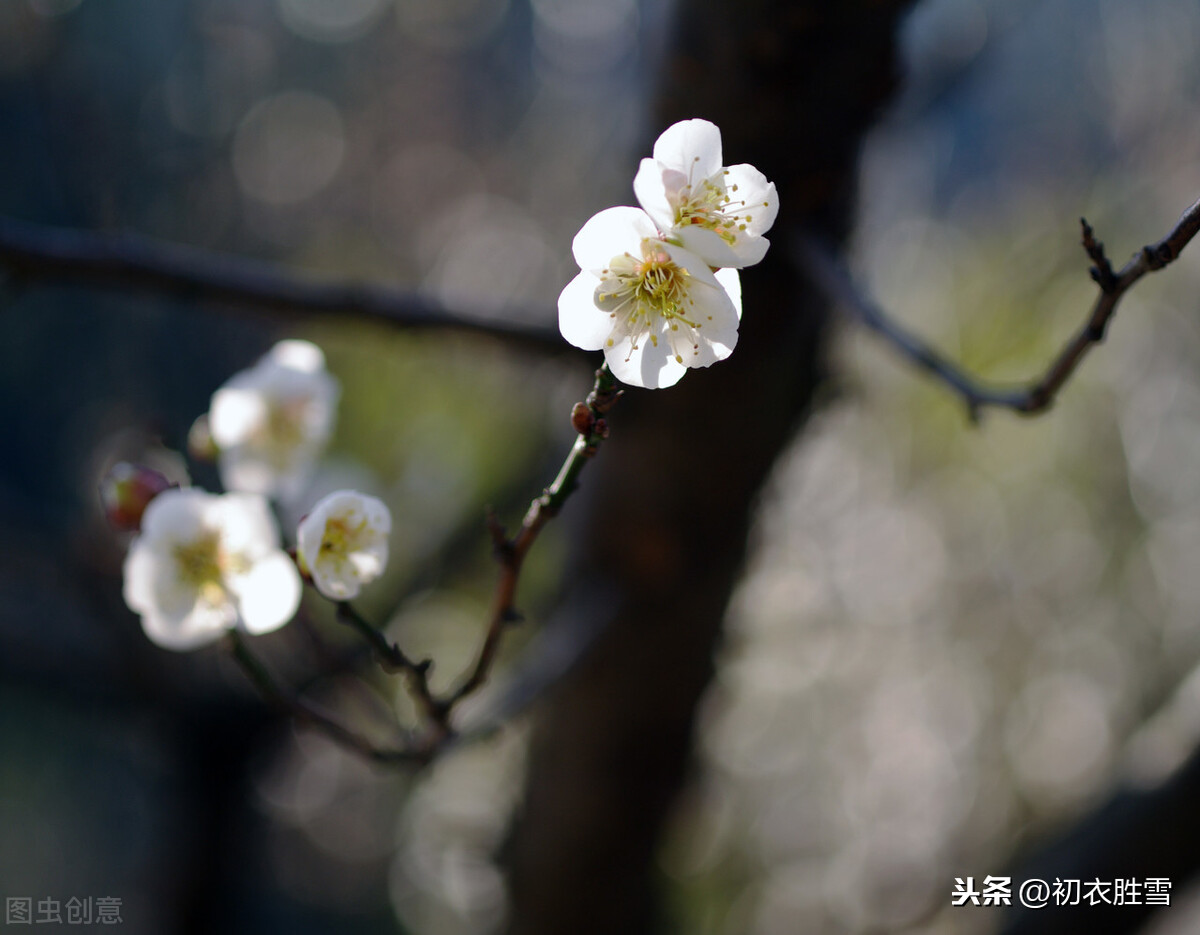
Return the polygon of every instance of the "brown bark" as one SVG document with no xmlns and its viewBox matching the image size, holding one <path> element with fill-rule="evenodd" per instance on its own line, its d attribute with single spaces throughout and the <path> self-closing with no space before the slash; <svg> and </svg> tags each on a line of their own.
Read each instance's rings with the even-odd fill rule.
<svg viewBox="0 0 1200 935">
<path fill-rule="evenodd" d="M 568 613 L 595 615 L 594 600 L 603 600 L 604 632 L 581 663 L 543 702 L 534 738 L 524 801 L 507 849 L 513 935 L 639 934 L 661 929 L 653 872 L 653 855 L 664 819 L 687 774 L 696 704 L 711 677 L 725 607 L 742 566 L 752 510 L 763 480 L 805 413 L 819 382 L 826 307 L 788 262 L 787 241 L 803 229 L 840 243 L 850 227 L 859 143 L 895 84 L 895 28 L 907 0 L 857 0 L 853 3 L 695 0 L 681 4 L 658 98 L 656 127 L 699 115 L 722 127 L 726 162 L 750 162 L 777 183 L 782 207 L 767 261 L 743 274 L 745 312 L 737 352 L 710 370 L 691 373 L 671 391 L 630 391 L 613 414 L 613 436 L 583 481 L 586 494 L 571 506 L 586 513 Z"/>
</svg>

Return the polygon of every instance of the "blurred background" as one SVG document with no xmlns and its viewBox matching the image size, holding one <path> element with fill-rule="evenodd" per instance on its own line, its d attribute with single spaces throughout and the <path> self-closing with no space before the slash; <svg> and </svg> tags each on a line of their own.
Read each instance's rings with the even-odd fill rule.
<svg viewBox="0 0 1200 935">
<path fill-rule="evenodd" d="M 774 471 L 714 684 L 704 704 L 696 774 L 660 854 L 675 931 L 691 933 L 989 933 L 1002 922 L 995 909 L 949 907 L 954 877 L 1018 873 L 1019 861 L 1123 787 L 1152 788 L 1186 760 L 1200 738 L 1200 355 L 1200 270 L 1191 254 L 1130 292 L 1109 334 L 1048 414 L 1033 421 L 996 411 L 971 428 L 957 399 L 851 325 L 839 329 L 827 398 Z M 7 400 L 0 422 L 0 898 L 121 898 L 125 932 L 480 933 L 500 930 L 506 896 L 497 860 L 521 785 L 525 721 L 414 776 L 370 767 L 320 739 L 282 727 L 217 650 L 178 657 L 150 646 L 119 596 L 124 541 L 101 522 L 94 489 L 108 463 L 134 457 L 215 490 L 215 471 L 178 454 L 215 388 L 285 335 L 317 341 L 343 391 L 336 438 L 311 491 L 283 509 L 286 527 L 325 491 L 351 485 L 386 498 L 396 518 L 390 573 L 361 603 L 416 655 L 433 654 L 443 685 L 471 659 L 494 573 L 480 517 L 489 502 L 513 525 L 571 444 L 563 414 L 589 385 L 577 358 L 513 350 L 486 338 L 404 332 L 347 320 L 272 320 L 176 299 L 19 282 L 0 282 L 0 384 Z M 648 95 L 671 6 L 664 0 L 188 0 L 0 0 L 0 214 L 97 232 L 125 232 L 423 292 L 477 317 L 514 316 L 554 332 L 556 294 L 574 273 L 569 239 L 594 211 L 631 200 L 630 181 L 651 127 Z M 1116 263 L 1164 234 L 1200 192 L 1200 8 L 1186 0 L 922 0 L 902 29 L 906 84 L 864 150 L 858 223 L 849 262 L 861 285 L 957 360 L 991 380 L 1033 377 L 1082 320 L 1094 297 L 1076 221 L 1085 214 Z M 381 679 L 350 683 L 328 665 L 348 644 L 318 600 L 296 625 L 257 643 L 273 665 L 349 720 L 389 738 L 389 718 L 411 716 L 404 690 Z M 521 587 L 531 621 L 553 605 L 570 525 L 566 516 L 540 542 Z M 1200 928 L 1200 897 L 1179 880 L 1154 935 Z M 506 644 L 514 658 L 537 631 L 534 625 Z"/>
</svg>

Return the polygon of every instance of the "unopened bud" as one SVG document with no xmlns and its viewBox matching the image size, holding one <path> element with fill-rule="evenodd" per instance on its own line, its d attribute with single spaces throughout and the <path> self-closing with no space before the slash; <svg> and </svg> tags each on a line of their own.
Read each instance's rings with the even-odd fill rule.
<svg viewBox="0 0 1200 935">
<path fill-rule="evenodd" d="M 594 424 L 595 418 L 590 408 L 584 402 L 576 402 L 573 407 L 571 413 L 571 421 L 574 428 L 580 435 L 586 436 L 591 434 Z"/>
<path fill-rule="evenodd" d="M 101 502 L 107 519 L 116 528 L 128 531 L 140 530 L 141 520 L 147 506 L 153 498 L 173 485 L 163 474 L 146 467 L 125 462 L 121 462 L 113 466 L 101 482 L 100 491 Z"/>
<path fill-rule="evenodd" d="M 211 462 L 216 460 L 219 450 L 212 436 L 208 414 L 203 414 L 194 421 L 188 433 L 187 444 L 189 454 L 198 461 Z"/>
</svg>

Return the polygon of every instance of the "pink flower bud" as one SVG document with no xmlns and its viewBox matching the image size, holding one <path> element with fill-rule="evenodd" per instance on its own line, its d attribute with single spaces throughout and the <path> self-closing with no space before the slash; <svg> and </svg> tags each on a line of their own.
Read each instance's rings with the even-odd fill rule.
<svg viewBox="0 0 1200 935">
<path fill-rule="evenodd" d="M 101 503 L 108 521 L 116 528 L 128 531 L 138 531 L 146 508 L 158 494 L 174 485 L 162 474 L 147 467 L 126 462 L 119 462 L 111 468 L 100 484 Z"/>
<path fill-rule="evenodd" d="M 589 407 L 584 402 L 576 402 L 571 412 L 571 419 L 574 429 L 581 435 L 586 436 L 591 434 L 594 422 L 594 417 Z"/>
</svg>

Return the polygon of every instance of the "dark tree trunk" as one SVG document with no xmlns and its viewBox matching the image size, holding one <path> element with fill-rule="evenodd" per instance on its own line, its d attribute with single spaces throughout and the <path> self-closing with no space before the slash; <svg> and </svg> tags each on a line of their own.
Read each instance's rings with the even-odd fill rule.
<svg viewBox="0 0 1200 935">
<path fill-rule="evenodd" d="M 567 613 L 604 614 L 604 633 L 576 669 L 543 702 L 532 748 L 525 798 L 508 847 L 512 935 L 636 935 L 661 929 L 652 859 L 663 822 L 687 774 L 696 704 L 712 676 L 724 612 L 744 560 L 749 523 L 761 484 L 806 412 L 820 379 L 826 308 L 789 262 L 789 244 L 803 228 L 840 243 L 850 229 L 859 143 L 896 84 L 895 32 L 907 0 L 857 0 L 853 2 L 692 0 L 680 4 L 657 99 L 657 128 L 687 117 L 708 117 L 722 127 L 726 162 L 752 162 L 776 182 L 782 200 L 768 260 L 743 275 L 745 310 L 738 349 L 728 361 L 690 374 L 673 390 L 629 392 L 613 414 L 613 437 L 583 479 L 587 495 L 571 506 L 587 511 Z"/>
<path fill-rule="evenodd" d="M 1045 880 L 1051 887 L 1058 881 L 1080 881 L 1079 894 L 1063 896 L 1063 906 L 1052 892 L 1048 904 L 1040 909 L 1024 908 L 1016 897 L 999 935 L 1047 935 L 1081 929 L 1092 935 L 1121 935 L 1140 931 L 1150 918 L 1165 910 L 1163 890 L 1153 894 L 1141 884 L 1150 877 L 1169 881 L 1164 895 L 1170 906 L 1184 899 L 1184 888 L 1193 886 L 1200 859 L 1200 754 L 1199 748 L 1169 777 L 1151 789 L 1124 788 L 1048 843 L 1011 871 L 1013 894 L 1017 897 L 1019 884 L 1030 879 Z M 1140 886 L 1119 901 L 1115 888 L 1115 881 L 1136 880 Z M 1094 881 L 1110 884 L 1090 899 L 1098 904 L 1090 905 L 1088 884 Z"/>
</svg>

